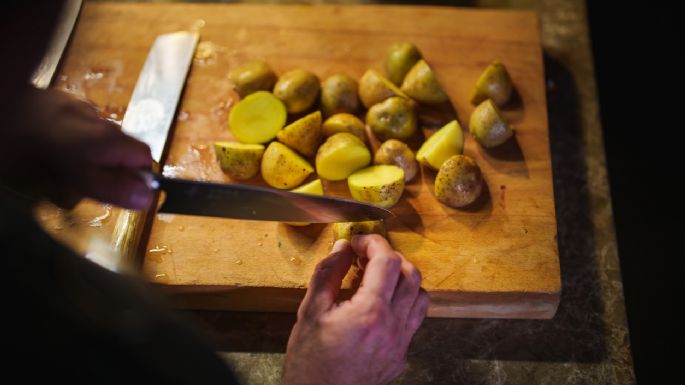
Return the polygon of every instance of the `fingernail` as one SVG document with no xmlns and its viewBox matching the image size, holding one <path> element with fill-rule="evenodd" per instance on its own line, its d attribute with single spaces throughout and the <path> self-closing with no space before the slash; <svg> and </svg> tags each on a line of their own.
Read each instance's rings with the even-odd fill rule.
<svg viewBox="0 0 685 385">
<path fill-rule="evenodd" d="M 331 252 L 336 253 L 334 252 L 339 252 L 345 249 L 349 243 L 349 241 L 345 239 L 340 239 L 336 241 L 333 246 Z"/>
</svg>

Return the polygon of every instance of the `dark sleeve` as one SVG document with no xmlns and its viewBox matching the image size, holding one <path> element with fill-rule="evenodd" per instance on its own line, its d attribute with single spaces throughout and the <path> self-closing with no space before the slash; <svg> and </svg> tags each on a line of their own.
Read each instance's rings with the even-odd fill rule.
<svg viewBox="0 0 685 385">
<path fill-rule="evenodd" d="M 6 299 L 2 306 L 4 317 L 9 323 L 5 330 L 9 344 L 4 346 L 10 354 L 9 368 L 21 373 L 22 382 L 32 383 L 36 378 L 66 379 L 70 383 L 103 383 L 122 384 L 127 382 L 151 384 L 232 384 L 237 383 L 227 366 L 211 348 L 206 339 L 177 314 L 166 309 L 145 284 L 108 271 L 69 251 L 47 236 L 27 214 L 0 201 L 0 247 Z"/>
</svg>

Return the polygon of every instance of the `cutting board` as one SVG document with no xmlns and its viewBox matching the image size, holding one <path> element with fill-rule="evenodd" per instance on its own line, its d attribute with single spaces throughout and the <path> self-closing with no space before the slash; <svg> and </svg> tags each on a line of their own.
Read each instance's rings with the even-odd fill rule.
<svg viewBox="0 0 685 385">
<path fill-rule="evenodd" d="M 488 188 L 473 206 L 458 210 L 441 205 L 432 193 L 435 172 L 425 169 L 408 185 L 400 202 L 392 210 L 397 216 L 386 223 L 389 241 L 423 272 L 423 287 L 431 294 L 431 317 L 552 318 L 559 303 L 560 283 L 555 214 L 542 59 L 537 16 L 533 13 L 472 10 L 444 7 L 102 4 L 86 3 L 56 86 L 92 100 L 114 119 L 120 119 L 155 35 L 178 30 L 198 29 L 202 36 L 179 109 L 164 168 L 166 175 L 202 180 L 232 182 L 217 165 L 211 142 L 233 139 L 226 122 L 229 109 L 239 100 L 226 74 L 239 64 L 256 59 L 267 61 L 278 74 L 297 67 L 310 70 L 321 78 L 340 72 L 358 79 L 369 68 L 381 69 L 385 48 L 393 42 L 408 41 L 415 43 L 439 76 L 464 129 L 473 108 L 469 103 L 470 94 L 480 72 L 494 59 L 504 62 L 510 72 L 517 91 L 514 104 L 503 112 L 516 128 L 516 138 L 495 151 L 485 151 L 467 133 L 464 153 L 477 160 Z M 143 262 L 144 276 L 164 288 L 181 308 L 271 311 L 296 311 L 315 265 L 330 250 L 333 240 L 330 225 L 294 227 L 278 223 L 157 214 L 152 225 Z M 354 267 L 344 281 L 344 294 L 351 295 L 361 273 Z M 346 196 L 345 184 L 325 183 L 326 194 Z M 249 183 L 264 185 L 259 177 Z M 424 126 L 424 132 L 430 135 L 432 127 Z"/>
</svg>

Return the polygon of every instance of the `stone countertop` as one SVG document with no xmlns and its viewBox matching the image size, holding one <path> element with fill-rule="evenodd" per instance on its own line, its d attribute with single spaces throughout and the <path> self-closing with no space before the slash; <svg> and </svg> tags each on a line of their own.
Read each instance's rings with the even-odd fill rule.
<svg viewBox="0 0 685 385">
<path fill-rule="evenodd" d="M 540 18 L 545 62 L 550 135 L 553 158 L 554 182 L 558 227 L 558 240 L 562 277 L 562 297 L 557 315 L 550 321 L 524 320 L 427 319 L 418 332 L 409 351 L 409 367 L 394 384 L 421 384 L 428 383 L 451 384 L 635 384 L 613 220 L 585 4 L 584 0 L 459 0 L 419 2 L 424 4 L 536 10 Z M 295 320 L 292 314 L 213 312 L 195 312 L 200 319 L 217 333 L 217 342 L 224 356 L 246 385 L 279 383 L 282 362 L 289 333 Z M 387 3 L 383 1 L 283 1 L 283 3 Z M 408 1 L 394 1 L 405 4 L 413 3 Z M 245 1 L 259 3 L 273 1 Z"/>
</svg>

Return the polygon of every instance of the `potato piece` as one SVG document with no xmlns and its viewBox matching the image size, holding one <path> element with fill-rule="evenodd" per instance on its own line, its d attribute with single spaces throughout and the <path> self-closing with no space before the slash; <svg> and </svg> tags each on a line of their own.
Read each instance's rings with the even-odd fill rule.
<svg viewBox="0 0 685 385">
<path fill-rule="evenodd" d="M 320 89 L 320 85 L 318 77 L 310 72 L 298 69 L 284 73 L 278 80 L 274 87 L 273 94 L 285 104 L 287 112 L 293 114 L 301 113 L 311 108 L 317 99 Z"/>
<path fill-rule="evenodd" d="M 325 120 L 322 126 L 322 131 L 325 138 L 341 132 L 346 132 L 354 135 L 360 138 L 363 142 L 367 142 L 364 123 L 354 115 L 346 113 L 339 113 L 332 116 Z"/>
<path fill-rule="evenodd" d="M 431 104 L 438 104 L 443 103 L 449 100 L 447 95 L 442 88 L 435 74 L 427 63 L 423 60 L 419 60 L 406 75 L 402 84 L 401 89 L 404 93 L 420 103 Z"/>
<path fill-rule="evenodd" d="M 397 96 L 405 98 L 409 98 L 400 89 L 391 82 L 385 78 L 375 70 L 367 70 L 360 80 L 359 87 L 359 95 L 364 106 L 368 108 L 390 97 Z"/>
<path fill-rule="evenodd" d="M 414 178 L 418 171 L 418 164 L 415 159 L 415 155 L 411 149 L 404 143 L 395 139 L 390 139 L 382 144 L 379 148 L 374 157 L 374 164 L 378 165 L 383 164 L 388 164 L 397 166 L 403 169 L 404 173 L 404 181 L 407 182 Z"/>
<path fill-rule="evenodd" d="M 260 61 L 252 61 L 244 64 L 234 69 L 229 73 L 228 77 L 234 84 L 236 90 L 242 99 L 251 94 L 259 90 L 271 91 L 277 79 L 275 72 L 265 63 Z"/>
<path fill-rule="evenodd" d="M 360 222 L 349 222 L 333 223 L 333 230 L 334 240 L 345 239 L 351 242 L 351 238 L 356 235 L 367 234 L 379 234 L 385 237 L 387 235 L 383 221 L 364 221 Z"/>
<path fill-rule="evenodd" d="M 483 179 L 480 168 L 472 158 L 462 155 L 456 155 L 451 157 L 441 166 L 436 178 L 434 188 L 434 192 L 437 199 L 441 202 L 449 206 L 456 208 L 466 206 L 474 202 L 478 197 L 482 190 Z"/>
<path fill-rule="evenodd" d="M 394 139 L 404 140 L 409 138 L 416 132 L 417 124 L 417 118 L 413 103 L 407 99 L 400 97 L 391 97 L 371 107 L 368 111 L 366 117 L 367 123 L 375 135 L 381 140 Z"/>
<path fill-rule="evenodd" d="M 277 139 L 289 147 L 308 157 L 314 155 L 317 150 L 321 136 L 321 111 L 316 111 L 301 118 L 287 126 L 277 133 Z"/>
<path fill-rule="evenodd" d="M 488 66 L 483 72 L 478 79 L 471 98 L 471 103 L 476 106 L 487 99 L 492 99 L 495 104 L 499 106 L 505 105 L 510 99 L 513 89 L 512 80 L 506 68 L 502 63 L 495 61 Z"/>
<path fill-rule="evenodd" d="M 400 86 L 409 70 L 421 59 L 421 54 L 413 43 L 397 43 L 390 46 L 387 51 L 385 63 L 385 70 L 389 80 L 396 85 Z"/>
<path fill-rule="evenodd" d="M 285 124 L 287 115 L 285 107 L 282 102 L 269 92 L 263 91 L 257 91 L 239 102 L 232 108 L 229 114 L 229 125 L 232 132 L 236 139 L 241 142 L 250 144 L 265 143 L 275 138 L 277 133 Z"/>
<path fill-rule="evenodd" d="M 404 188 L 404 171 L 399 167 L 392 165 L 377 165 L 365 168 L 354 173 L 348 177 L 348 187 L 353 199 L 383 208 L 389 208 L 396 204 L 403 192 Z"/>
<path fill-rule="evenodd" d="M 323 185 L 320 179 L 315 180 L 290 191 L 293 192 L 302 193 L 316 195 L 324 195 Z M 310 224 L 306 222 L 285 222 L 286 224 L 294 226 L 306 226 Z"/>
<path fill-rule="evenodd" d="M 281 189 L 290 189 L 296 187 L 306 179 L 308 175 L 314 171 L 313 167 L 303 158 L 294 151 L 279 142 L 271 142 L 264 153 L 261 165 L 261 173 L 264 180 L 271 186 Z"/>
<path fill-rule="evenodd" d="M 444 126 L 427 139 L 417 152 L 416 158 L 419 163 L 433 168 L 438 171 L 444 162 L 452 156 L 462 154 L 464 142 L 463 134 L 459 124 L 455 119 Z"/>
<path fill-rule="evenodd" d="M 469 127 L 470 132 L 474 137 L 478 143 L 487 148 L 493 148 L 507 141 L 514 133 L 512 128 L 502 115 L 499 109 L 491 99 L 487 99 L 476 107 L 470 116 Z"/>
<path fill-rule="evenodd" d="M 264 151 L 264 146 L 260 144 L 245 144 L 234 142 L 215 142 L 214 145 L 216 156 L 221 168 L 234 179 L 243 180 L 252 178 L 259 172 L 260 164 Z"/>
<path fill-rule="evenodd" d="M 354 172 L 368 165 L 371 160 L 371 156 L 370 152 L 366 146 L 358 137 L 348 133 L 339 133 L 330 137 L 322 144 L 317 153 L 315 162 L 318 175 L 325 179 L 335 181 L 344 179 Z"/>
<path fill-rule="evenodd" d="M 324 116 L 330 116 L 339 113 L 355 113 L 359 107 L 358 87 L 356 81 L 347 75 L 340 74 L 336 74 L 325 79 L 321 86 L 321 106 Z"/>
</svg>

